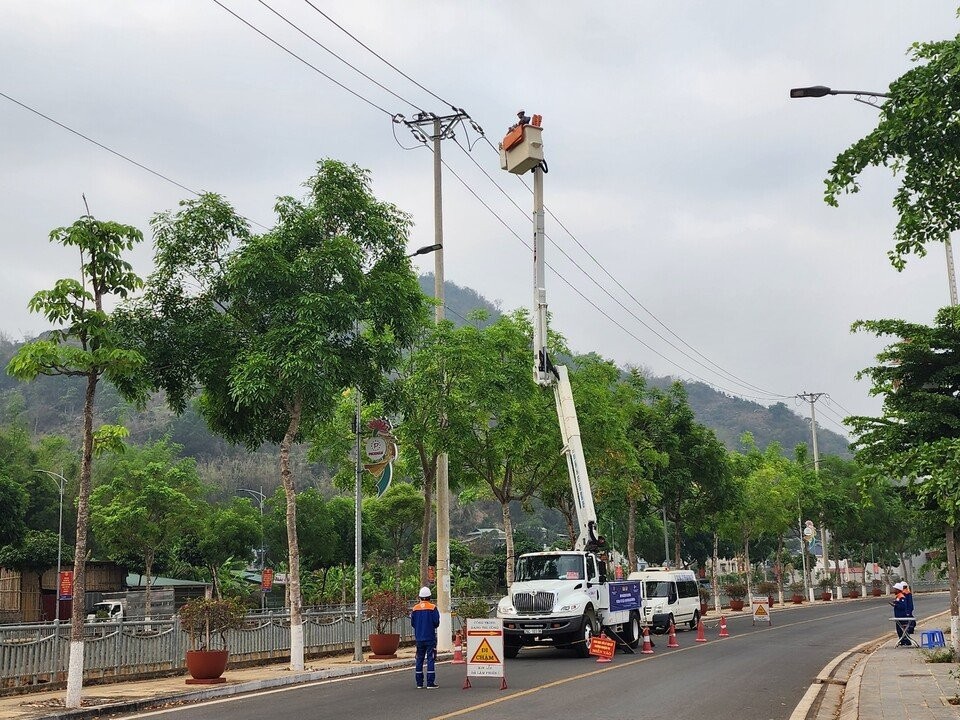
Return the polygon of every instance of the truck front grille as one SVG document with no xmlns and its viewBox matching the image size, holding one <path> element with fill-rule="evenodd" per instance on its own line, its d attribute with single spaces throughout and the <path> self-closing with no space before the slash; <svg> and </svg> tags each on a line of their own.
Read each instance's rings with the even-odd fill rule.
<svg viewBox="0 0 960 720">
<path fill-rule="evenodd" d="M 552 611 L 556 595 L 552 592 L 537 591 L 535 592 L 518 592 L 513 595 L 513 603 L 514 607 L 518 613 L 548 613 Z"/>
</svg>

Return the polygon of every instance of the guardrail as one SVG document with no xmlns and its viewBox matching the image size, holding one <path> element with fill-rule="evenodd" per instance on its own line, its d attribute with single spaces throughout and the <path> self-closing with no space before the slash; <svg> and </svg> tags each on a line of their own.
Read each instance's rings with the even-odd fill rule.
<svg viewBox="0 0 960 720">
<path fill-rule="evenodd" d="M 173 618 L 163 620 L 85 623 L 84 662 L 84 681 L 140 677 L 179 672 L 185 668 L 185 653 L 189 646 L 189 638 Z M 31 624 L 0 626 L 0 694 L 22 691 L 31 686 L 48 686 L 66 681 L 70 636 L 70 623 Z M 244 663 L 289 658 L 290 638 L 288 613 L 250 614 L 244 628 L 226 632 L 231 663 Z M 354 614 L 309 611 L 303 613 L 304 646 L 307 656 L 352 649 L 354 645 Z M 395 624 L 403 642 L 412 638 L 410 625 L 402 619 Z M 364 642 L 374 627 L 372 620 L 364 619 L 362 633 Z"/>
</svg>

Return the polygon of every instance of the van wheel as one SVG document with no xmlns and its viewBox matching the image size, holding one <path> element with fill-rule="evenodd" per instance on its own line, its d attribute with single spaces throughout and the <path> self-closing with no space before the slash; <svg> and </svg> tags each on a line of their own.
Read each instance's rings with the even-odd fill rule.
<svg viewBox="0 0 960 720">
<path fill-rule="evenodd" d="M 574 649 L 579 657 L 584 658 L 589 657 L 590 642 L 592 638 L 597 632 L 597 622 L 595 612 L 588 608 L 584 613 L 582 620 L 582 627 L 579 641 L 574 645 Z"/>
<path fill-rule="evenodd" d="M 695 610 L 691 620 L 689 624 L 689 628 L 691 631 L 696 630 L 699 622 L 700 615 L 699 610 Z"/>
<path fill-rule="evenodd" d="M 635 611 L 630 614 L 628 622 L 624 626 L 623 635 L 623 639 L 626 645 L 634 650 L 639 644 L 642 634 L 639 616 Z"/>
</svg>

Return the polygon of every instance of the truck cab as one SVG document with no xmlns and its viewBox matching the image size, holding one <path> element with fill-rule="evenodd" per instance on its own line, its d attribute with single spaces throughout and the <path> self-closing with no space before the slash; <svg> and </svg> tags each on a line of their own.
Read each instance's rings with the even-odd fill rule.
<svg viewBox="0 0 960 720">
<path fill-rule="evenodd" d="M 124 615 L 124 604 L 122 600 L 105 600 L 94 604 L 86 617 L 87 621 L 115 621 L 123 619 Z"/>
</svg>

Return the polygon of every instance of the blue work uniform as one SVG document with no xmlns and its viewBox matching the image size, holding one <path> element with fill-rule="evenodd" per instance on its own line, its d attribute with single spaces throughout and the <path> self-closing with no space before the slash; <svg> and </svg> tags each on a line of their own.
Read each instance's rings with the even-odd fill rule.
<svg viewBox="0 0 960 720">
<path fill-rule="evenodd" d="M 440 615 L 436 606 L 428 599 L 421 599 L 412 609 L 410 617 L 416 643 L 415 680 L 418 687 L 424 687 L 424 660 L 426 660 L 426 687 L 436 687 L 435 672 L 435 661 L 437 641 L 437 634 L 436 630 L 440 623 Z"/>
<path fill-rule="evenodd" d="M 894 618 L 909 618 L 910 616 L 907 610 L 907 599 L 903 591 L 898 591 L 895 600 L 892 604 Z M 899 645 L 904 646 L 910 645 L 910 641 L 907 635 L 910 624 L 909 622 L 899 622 L 895 622 L 897 634 L 899 639 Z"/>
<path fill-rule="evenodd" d="M 914 602 L 912 593 L 908 585 L 903 590 L 906 608 L 907 617 L 914 618 Z M 916 626 L 916 622 L 912 621 L 907 628 L 907 633 L 913 633 Z"/>
</svg>

